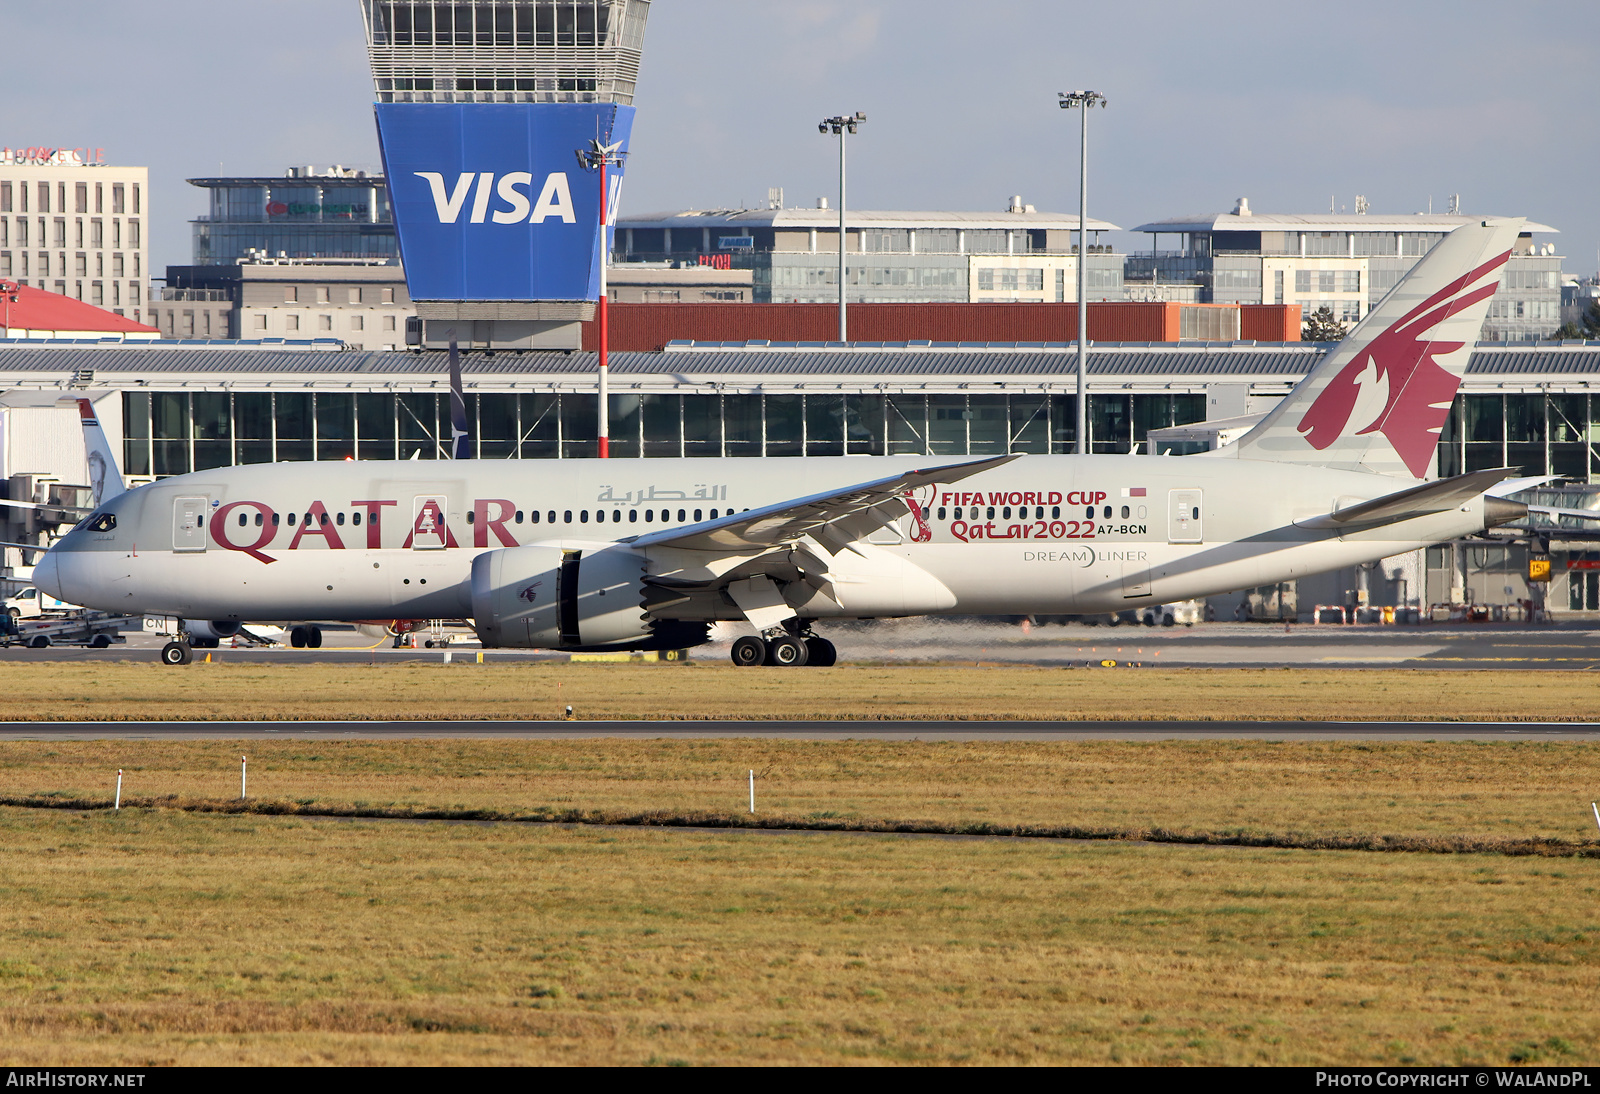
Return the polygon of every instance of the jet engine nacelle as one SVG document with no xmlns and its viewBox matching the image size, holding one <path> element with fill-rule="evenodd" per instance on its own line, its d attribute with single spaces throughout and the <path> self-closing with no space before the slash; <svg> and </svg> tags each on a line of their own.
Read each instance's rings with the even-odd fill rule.
<svg viewBox="0 0 1600 1094">
<path fill-rule="evenodd" d="M 471 578 L 473 615 L 478 633 L 485 647 L 544 648 L 596 647 L 649 648 L 661 645 L 642 605 L 646 559 L 626 546 L 613 544 L 578 548 L 535 544 L 481 553 L 474 559 Z"/>
<path fill-rule="evenodd" d="M 191 637 L 210 640 L 219 640 L 232 638 L 242 630 L 242 624 L 237 621 L 210 621 L 186 620 L 185 625 Z"/>
</svg>

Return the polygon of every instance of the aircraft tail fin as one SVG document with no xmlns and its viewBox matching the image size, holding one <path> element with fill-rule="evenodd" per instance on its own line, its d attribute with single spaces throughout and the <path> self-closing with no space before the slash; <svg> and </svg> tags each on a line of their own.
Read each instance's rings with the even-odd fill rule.
<svg viewBox="0 0 1600 1094">
<path fill-rule="evenodd" d="M 471 440 L 465 406 L 457 341 L 452 329 L 449 343 L 448 360 L 450 390 L 451 424 L 452 443 L 450 453 L 452 459 L 470 458 Z"/>
<path fill-rule="evenodd" d="M 1375 308 L 1254 428 L 1230 447 L 1238 458 L 1345 468 L 1419 480 L 1426 478 L 1470 353 L 1523 223 L 1519 218 L 1466 224 L 1447 234 Z"/>
<path fill-rule="evenodd" d="M 126 488 L 116 460 L 90 400 L 81 397 L 77 402 L 83 427 L 90 482 L 95 507 L 125 492 Z"/>
</svg>

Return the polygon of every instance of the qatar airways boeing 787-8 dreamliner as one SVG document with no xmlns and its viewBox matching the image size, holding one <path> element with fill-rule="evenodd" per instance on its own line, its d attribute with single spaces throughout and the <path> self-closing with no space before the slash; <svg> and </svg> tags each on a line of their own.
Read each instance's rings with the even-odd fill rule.
<svg viewBox="0 0 1600 1094">
<path fill-rule="evenodd" d="M 471 618 L 485 646 L 564 649 L 675 649 L 703 642 L 713 621 L 746 620 L 760 633 L 734 643 L 736 664 L 832 664 L 834 648 L 813 629 L 829 620 L 911 615 L 1103 613 L 1279 582 L 1406 552 L 1520 518 L 1526 507 L 1484 493 L 1514 472 L 1505 468 L 1427 482 L 1442 426 L 1522 221 L 1504 219 L 1460 227 L 1448 235 L 1252 432 L 1220 450 L 1191 456 L 1013 455 L 974 460 L 891 457 L 289 463 L 237 466 L 167 478 L 109 498 L 44 556 L 33 573 L 37 587 L 66 601 L 124 614 L 164 615 L 186 620 L 162 660 L 188 662 L 190 628 L 210 634 L 244 620 Z"/>
</svg>

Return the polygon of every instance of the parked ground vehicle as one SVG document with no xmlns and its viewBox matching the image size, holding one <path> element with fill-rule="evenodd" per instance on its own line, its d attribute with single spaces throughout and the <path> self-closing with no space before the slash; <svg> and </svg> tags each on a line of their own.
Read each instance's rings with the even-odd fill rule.
<svg viewBox="0 0 1600 1094">
<path fill-rule="evenodd" d="M 125 641 L 122 631 L 141 629 L 142 619 L 136 616 L 119 616 L 87 609 L 77 609 L 67 613 L 18 620 L 8 613 L 0 616 L 0 646 L 25 645 L 32 648 L 45 648 L 55 645 L 79 645 L 102 649 Z"/>
<path fill-rule="evenodd" d="M 1201 620 L 1203 609 L 1201 600 L 1187 600 L 1183 601 L 1150 606 L 1142 610 L 1140 621 L 1150 626 L 1160 625 L 1165 626 L 1182 625 L 1188 627 Z"/>
<path fill-rule="evenodd" d="M 13 619 L 26 619 L 53 616 L 81 610 L 80 606 L 68 603 L 41 592 L 35 586 L 26 586 L 15 595 L 4 600 L 5 612 Z"/>
</svg>

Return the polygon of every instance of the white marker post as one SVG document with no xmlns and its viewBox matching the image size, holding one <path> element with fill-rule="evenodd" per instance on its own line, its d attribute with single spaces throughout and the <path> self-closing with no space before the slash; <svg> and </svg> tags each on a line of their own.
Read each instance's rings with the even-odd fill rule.
<svg viewBox="0 0 1600 1094">
<path fill-rule="evenodd" d="M 120 800 L 122 785 L 123 770 L 119 769 L 117 775 L 116 794 L 114 806 L 114 810 L 120 810 Z"/>
<path fill-rule="evenodd" d="M 749 812 L 754 815 L 755 812 L 754 781 L 753 769 L 749 771 Z"/>
<path fill-rule="evenodd" d="M 1591 807 L 1595 814 L 1597 825 L 1597 827 L 1600 827 L 1600 805 L 1592 801 Z"/>
<path fill-rule="evenodd" d="M 241 758 L 241 791 L 240 795 L 241 801 L 247 797 L 247 757 L 242 755 Z"/>
</svg>

